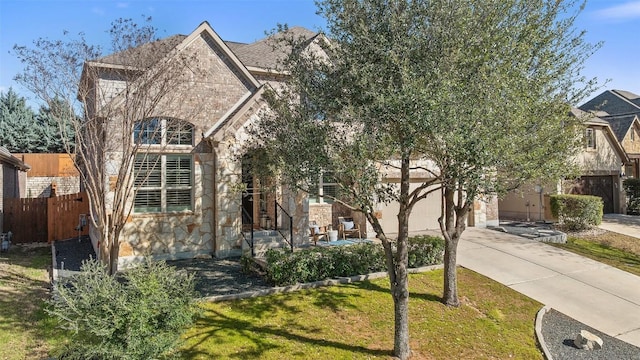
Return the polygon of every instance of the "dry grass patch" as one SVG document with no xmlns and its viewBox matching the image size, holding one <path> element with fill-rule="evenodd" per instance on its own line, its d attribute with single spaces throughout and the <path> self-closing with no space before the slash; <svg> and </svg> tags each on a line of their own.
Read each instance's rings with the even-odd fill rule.
<svg viewBox="0 0 640 360">
<path fill-rule="evenodd" d="M 278 295 L 227 302 L 203 304 L 204 313 L 195 326 L 184 335 L 186 341 L 182 354 L 185 359 L 233 358 L 290 359 L 390 359 L 393 346 L 393 303 L 389 292 L 387 278 L 370 281 Z M 542 359 L 534 334 L 534 318 L 541 304 L 472 271 L 459 269 L 460 292 L 463 305 L 455 310 L 440 304 L 443 271 L 439 270 L 410 276 L 410 323 L 412 359 Z"/>
</svg>

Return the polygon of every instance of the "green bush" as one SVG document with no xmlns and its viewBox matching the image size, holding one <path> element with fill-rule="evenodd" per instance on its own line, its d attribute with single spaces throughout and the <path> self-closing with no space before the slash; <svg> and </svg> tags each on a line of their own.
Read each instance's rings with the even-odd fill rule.
<svg viewBox="0 0 640 360">
<path fill-rule="evenodd" d="M 628 178 L 623 181 L 623 186 L 626 194 L 627 200 L 627 214 L 636 215 L 640 215 L 640 179 Z"/>
<path fill-rule="evenodd" d="M 558 218 L 559 222 L 569 230 L 581 230 L 586 229 L 592 226 L 596 226 L 601 223 L 603 215 L 603 202 L 600 197 L 588 195 L 550 195 L 551 209 L 553 216 Z"/>
<path fill-rule="evenodd" d="M 299 283 L 311 282 L 333 278 L 344 277 L 367 274 L 373 272 L 387 271 L 384 250 L 380 244 L 363 243 L 349 246 L 319 247 L 293 252 L 273 248 L 266 253 L 267 266 L 266 273 L 266 280 L 277 286 L 284 286 Z M 418 267 L 442 263 L 444 248 L 444 242 L 441 238 L 428 236 L 418 236 L 409 238 L 408 254 L 409 260 L 409 267 Z"/>
<path fill-rule="evenodd" d="M 70 278 L 62 280 L 55 285 L 51 308 L 48 312 L 56 318 L 63 327 L 72 331 L 73 337 L 57 357 L 61 359 L 92 359 L 96 360 L 113 359 L 149 359 L 168 358 L 178 344 L 181 330 L 191 325 L 196 314 L 194 282 L 193 276 L 176 270 L 162 262 L 155 262 L 147 258 L 144 263 L 117 276 L 110 276 L 102 264 L 95 260 L 84 262 L 81 273 Z"/>
</svg>

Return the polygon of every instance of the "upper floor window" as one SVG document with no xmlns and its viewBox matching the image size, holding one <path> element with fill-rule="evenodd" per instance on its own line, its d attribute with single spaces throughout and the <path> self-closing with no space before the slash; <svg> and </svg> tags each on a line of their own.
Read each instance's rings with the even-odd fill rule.
<svg viewBox="0 0 640 360">
<path fill-rule="evenodd" d="M 596 147 L 596 136 L 595 129 L 591 128 L 587 128 L 586 130 L 585 128 L 585 144 L 586 148 L 591 149 L 595 149 Z"/>
<path fill-rule="evenodd" d="M 136 144 L 143 145 L 193 145 L 193 125 L 187 122 L 176 119 L 168 118 L 150 118 L 136 122 L 134 126 L 133 137 Z"/>
</svg>

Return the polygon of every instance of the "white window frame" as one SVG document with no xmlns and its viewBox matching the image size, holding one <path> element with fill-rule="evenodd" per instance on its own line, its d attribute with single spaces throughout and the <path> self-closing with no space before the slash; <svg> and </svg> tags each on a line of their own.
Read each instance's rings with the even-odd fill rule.
<svg viewBox="0 0 640 360">
<path fill-rule="evenodd" d="M 194 166 L 195 166 L 192 153 L 194 138 L 194 128 L 192 124 L 182 120 L 157 117 L 143 120 L 135 123 L 132 133 L 132 140 L 139 143 L 139 150 L 134 159 L 133 169 L 134 179 L 134 197 L 133 214 L 187 212 L 193 210 Z M 153 206 L 138 203 L 144 201 L 142 197 L 144 193 L 152 195 L 156 193 Z M 179 198 L 181 192 L 184 199 L 188 197 L 187 201 L 178 202 L 175 206 L 171 204 L 171 192 Z M 141 174 L 142 178 L 136 179 L 143 161 L 150 165 L 145 167 L 146 174 Z M 177 158 L 176 169 L 173 173 L 169 166 L 171 162 L 166 160 L 173 158 Z M 174 121 L 181 124 L 176 130 L 174 137 L 169 129 Z M 142 139 L 138 139 L 140 131 L 145 131 L 150 135 Z M 157 121 L 156 129 L 148 128 L 144 125 Z M 173 177 L 177 183 L 172 185 L 168 180 L 177 170 L 177 175 Z M 188 169 L 180 168 L 188 163 Z M 155 141 L 148 141 L 144 139 L 150 139 Z M 177 142 L 171 139 L 178 139 Z M 150 160 L 154 164 L 149 164 Z M 188 196 L 184 194 L 188 191 Z"/>
</svg>

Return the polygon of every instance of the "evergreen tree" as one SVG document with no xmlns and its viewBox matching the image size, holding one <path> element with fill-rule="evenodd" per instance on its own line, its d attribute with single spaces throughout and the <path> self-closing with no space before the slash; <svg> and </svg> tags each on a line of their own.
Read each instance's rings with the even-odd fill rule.
<svg viewBox="0 0 640 360">
<path fill-rule="evenodd" d="M 34 113 L 31 108 L 27 106 L 25 97 L 20 97 L 11 87 L 6 93 L 0 93 L 0 145 L 6 147 L 10 152 L 19 153 L 33 152 L 32 145 L 37 138 L 37 132 L 34 125 Z"/>
</svg>

